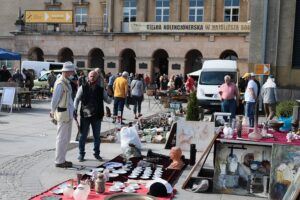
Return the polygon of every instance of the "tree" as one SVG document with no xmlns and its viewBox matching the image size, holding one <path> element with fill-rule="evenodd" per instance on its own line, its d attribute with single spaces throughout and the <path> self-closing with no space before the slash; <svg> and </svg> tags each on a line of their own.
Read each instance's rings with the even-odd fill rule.
<svg viewBox="0 0 300 200">
<path fill-rule="evenodd" d="M 200 120 L 199 115 L 200 109 L 199 109 L 197 100 L 196 93 L 194 90 L 190 95 L 188 101 L 187 107 L 187 111 L 186 120 L 189 121 L 198 121 Z"/>
</svg>

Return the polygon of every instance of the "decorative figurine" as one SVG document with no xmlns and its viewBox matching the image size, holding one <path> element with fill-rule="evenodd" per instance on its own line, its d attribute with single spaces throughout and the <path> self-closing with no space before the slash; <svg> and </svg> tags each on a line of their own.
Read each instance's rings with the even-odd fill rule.
<svg viewBox="0 0 300 200">
<path fill-rule="evenodd" d="M 293 138 L 293 134 L 294 133 L 290 132 L 286 135 L 287 142 L 292 142 Z"/>
<path fill-rule="evenodd" d="M 223 131 L 224 135 L 224 138 L 229 138 L 229 139 L 233 137 L 233 130 L 229 125 L 229 123 L 224 123 L 224 127 Z"/>
<path fill-rule="evenodd" d="M 172 161 L 172 163 L 166 168 L 171 169 L 181 170 L 184 165 L 184 163 L 182 159 L 181 160 L 182 154 L 182 152 L 180 147 L 172 147 L 170 153 L 170 158 Z"/>
<path fill-rule="evenodd" d="M 240 137 L 242 136 L 242 129 L 243 115 L 238 115 L 237 118 L 237 127 L 236 125 L 237 131 L 237 136 Z"/>
<path fill-rule="evenodd" d="M 104 174 L 100 173 L 97 175 L 97 178 L 95 182 L 95 189 L 96 193 L 100 194 L 105 192 L 105 185 Z"/>
</svg>

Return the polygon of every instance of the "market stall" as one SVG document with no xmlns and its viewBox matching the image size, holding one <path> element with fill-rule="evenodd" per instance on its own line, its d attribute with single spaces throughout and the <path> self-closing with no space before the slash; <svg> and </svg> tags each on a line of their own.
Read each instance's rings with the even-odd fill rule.
<svg viewBox="0 0 300 200">
<path fill-rule="evenodd" d="M 240 138 L 237 133 L 233 133 L 233 137 L 228 137 L 223 130 L 213 142 L 214 146 L 214 168 L 212 173 L 203 174 L 205 170 L 203 167 L 208 154 L 212 149 L 212 145 L 205 151 L 206 155 L 203 155 L 198 162 L 201 168 L 196 178 L 190 175 L 182 187 L 193 191 L 193 187 L 202 180 L 207 179 L 211 186 L 208 192 L 260 197 L 268 197 L 272 199 L 282 199 L 288 188 L 293 181 L 296 173 L 300 170 L 300 137 L 295 135 L 291 140 L 289 136 L 291 133 L 276 131 L 270 128 L 267 132 L 261 139 L 249 139 L 249 133 L 255 132 L 260 133 L 262 130 L 258 127 L 254 132 L 254 128 L 243 127 Z"/>
<path fill-rule="evenodd" d="M 76 188 L 80 182 L 93 181 L 93 176 L 95 172 L 97 173 L 101 172 L 104 174 L 108 173 L 108 179 L 105 185 L 105 191 L 99 194 L 95 192 L 95 185 L 90 184 L 89 189 L 88 199 L 109 199 L 110 196 L 117 195 L 126 197 L 126 195 L 134 193 L 139 199 L 143 199 L 143 198 L 152 200 L 157 199 L 165 200 L 170 199 L 175 195 L 175 191 L 168 192 L 166 196 L 156 198 L 148 194 L 150 190 L 148 186 L 156 180 L 161 178 L 169 183 L 169 189 L 174 185 L 181 174 L 184 168 L 180 170 L 171 169 L 167 168 L 171 162 L 168 156 L 154 153 L 149 150 L 147 156 L 137 157 L 127 160 L 121 155 L 120 155 L 96 168 L 85 173 L 79 173 L 79 179 L 71 179 L 59 184 L 36 196 L 31 198 L 33 200 L 41 199 L 48 196 L 53 198 L 70 199 L 64 195 L 64 191 L 69 184 Z M 134 191 L 129 191 L 130 186 L 134 186 Z M 184 160 L 187 165 L 188 160 Z M 115 185 L 123 185 L 119 187 Z M 135 173 L 139 170 L 138 174 Z"/>
</svg>

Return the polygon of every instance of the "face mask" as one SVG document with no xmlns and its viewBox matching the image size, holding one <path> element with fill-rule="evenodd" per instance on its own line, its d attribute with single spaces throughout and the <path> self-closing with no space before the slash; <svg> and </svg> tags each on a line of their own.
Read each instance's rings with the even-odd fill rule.
<svg viewBox="0 0 300 200">
<path fill-rule="evenodd" d="M 74 76 L 72 75 L 67 78 L 70 80 L 74 79 Z"/>
</svg>

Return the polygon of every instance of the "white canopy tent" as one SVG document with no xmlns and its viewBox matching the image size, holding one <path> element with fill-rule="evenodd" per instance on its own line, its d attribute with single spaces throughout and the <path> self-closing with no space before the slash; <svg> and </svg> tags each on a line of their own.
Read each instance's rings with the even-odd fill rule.
<svg viewBox="0 0 300 200">
<path fill-rule="evenodd" d="M 201 71 L 201 69 L 196 71 L 186 74 L 188 75 L 191 76 L 197 76 L 198 77 Z"/>
</svg>

